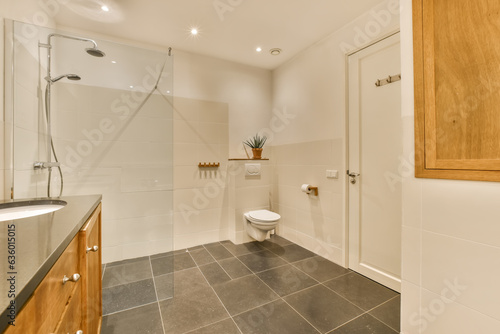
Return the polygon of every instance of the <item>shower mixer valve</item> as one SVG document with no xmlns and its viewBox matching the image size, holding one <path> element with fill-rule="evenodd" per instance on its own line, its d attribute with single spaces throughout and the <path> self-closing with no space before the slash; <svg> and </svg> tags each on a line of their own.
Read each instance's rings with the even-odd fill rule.
<svg viewBox="0 0 500 334">
<path fill-rule="evenodd" d="M 33 165 L 33 166 L 35 170 L 42 169 L 46 169 L 56 167 L 60 167 L 60 162 L 35 162 Z"/>
</svg>

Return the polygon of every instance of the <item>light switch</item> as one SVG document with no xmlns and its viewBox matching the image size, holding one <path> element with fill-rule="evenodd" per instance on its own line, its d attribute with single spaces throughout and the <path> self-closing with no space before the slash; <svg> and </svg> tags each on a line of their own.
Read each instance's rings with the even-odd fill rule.
<svg viewBox="0 0 500 334">
<path fill-rule="evenodd" d="M 327 178 L 338 179 L 338 170 L 326 170 L 326 176 Z"/>
</svg>

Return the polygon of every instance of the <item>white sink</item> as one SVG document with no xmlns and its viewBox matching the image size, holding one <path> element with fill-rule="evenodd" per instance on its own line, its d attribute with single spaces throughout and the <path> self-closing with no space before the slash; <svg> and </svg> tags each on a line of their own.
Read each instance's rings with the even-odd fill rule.
<svg viewBox="0 0 500 334">
<path fill-rule="evenodd" d="M 0 203 L 0 221 L 5 221 L 24 218 L 31 217 L 48 213 L 58 210 L 64 207 L 68 203 L 62 200 L 44 199 L 36 199 L 32 200 L 21 200 L 12 202 Z"/>
</svg>

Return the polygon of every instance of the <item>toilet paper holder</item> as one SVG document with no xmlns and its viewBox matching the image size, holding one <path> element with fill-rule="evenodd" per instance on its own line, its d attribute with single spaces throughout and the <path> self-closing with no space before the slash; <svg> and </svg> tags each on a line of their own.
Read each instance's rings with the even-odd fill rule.
<svg viewBox="0 0 500 334">
<path fill-rule="evenodd" d="M 303 184 L 301 188 L 302 191 L 308 194 L 312 194 L 311 193 L 316 196 L 318 196 L 318 187 L 312 186 L 307 184 Z"/>
<path fill-rule="evenodd" d="M 311 187 L 313 186 L 309 187 L 309 188 L 314 195 L 317 196 L 318 196 L 318 187 Z"/>
</svg>

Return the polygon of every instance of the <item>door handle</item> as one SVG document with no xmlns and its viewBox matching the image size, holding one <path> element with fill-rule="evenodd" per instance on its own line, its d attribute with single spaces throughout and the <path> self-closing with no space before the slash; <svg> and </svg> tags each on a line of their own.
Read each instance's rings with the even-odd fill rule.
<svg viewBox="0 0 500 334">
<path fill-rule="evenodd" d="M 356 184 L 357 180 L 356 178 L 361 175 L 359 173 L 351 172 L 348 171 L 348 175 L 350 178 L 350 183 L 352 184 Z"/>
</svg>

